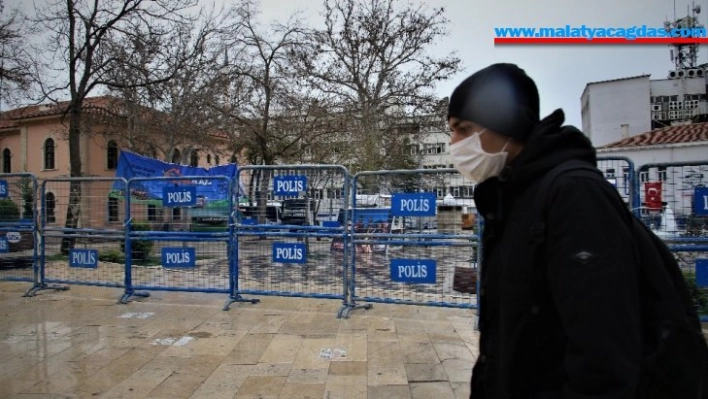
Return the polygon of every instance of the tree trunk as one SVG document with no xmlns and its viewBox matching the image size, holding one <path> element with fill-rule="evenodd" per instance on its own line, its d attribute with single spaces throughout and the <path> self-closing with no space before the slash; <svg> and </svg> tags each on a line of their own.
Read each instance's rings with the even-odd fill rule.
<svg viewBox="0 0 708 399">
<path fill-rule="evenodd" d="M 80 147 L 81 125 L 80 126 L 82 112 L 80 103 L 74 102 L 70 105 L 69 144 L 70 168 L 70 176 L 74 178 L 82 176 L 82 168 Z M 74 229 L 78 227 L 80 216 L 80 205 L 82 194 L 81 182 L 77 181 L 71 181 L 70 186 L 69 203 L 67 208 L 65 228 L 70 229 Z M 76 238 L 65 235 L 62 239 L 61 246 L 61 253 L 68 254 L 70 249 L 74 248 Z"/>
</svg>

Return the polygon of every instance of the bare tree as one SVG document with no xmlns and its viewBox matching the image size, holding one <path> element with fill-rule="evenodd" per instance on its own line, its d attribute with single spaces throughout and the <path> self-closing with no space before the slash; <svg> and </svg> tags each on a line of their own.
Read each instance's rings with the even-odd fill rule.
<svg viewBox="0 0 708 399">
<path fill-rule="evenodd" d="M 3 0 L 0 0 L 0 111 L 2 111 L 2 103 L 7 101 L 11 103 L 19 99 L 20 95 L 29 89 L 30 79 L 29 72 L 31 63 L 31 59 L 26 49 L 25 42 L 26 38 L 31 32 L 30 28 L 26 22 L 24 16 L 16 9 L 6 11 Z"/>
<path fill-rule="evenodd" d="M 228 61 L 223 52 L 222 35 L 227 29 L 228 15 L 222 11 L 202 9 L 196 22 L 183 31 L 177 31 L 154 46 L 172 46 L 176 53 L 192 55 L 186 60 L 175 58 L 169 61 L 182 64 L 171 79 L 144 86 L 137 85 L 141 79 L 129 66 L 133 64 L 143 65 L 143 71 L 153 63 L 156 52 L 138 42 L 130 41 L 116 44 L 113 50 L 117 58 L 132 60 L 108 72 L 113 81 L 133 82 L 133 84 L 114 88 L 110 91 L 125 102 L 127 126 L 114 129 L 108 134 L 121 136 L 129 149 L 149 155 L 163 153 L 165 161 L 186 163 L 191 152 L 205 148 L 209 150 L 208 133 L 216 129 L 219 115 L 211 105 L 221 94 L 226 81 L 225 65 Z"/>
<path fill-rule="evenodd" d="M 71 177 L 82 176 L 82 165 L 80 153 L 80 137 L 84 130 L 82 126 L 84 101 L 89 94 L 103 87 L 137 87 L 170 80 L 191 55 L 173 51 L 173 47 L 160 45 L 162 39 L 170 36 L 171 32 L 186 30 L 194 18 L 188 14 L 189 9 L 197 4 L 199 0 L 109 0 L 97 1 L 75 0 L 49 0 L 46 6 L 36 10 L 36 24 L 49 34 L 45 45 L 37 49 L 38 61 L 34 70 L 34 81 L 39 89 L 39 100 L 48 99 L 55 101 L 68 91 L 69 99 L 65 114 L 68 120 L 68 136 Z M 155 52 L 149 67 L 114 57 L 110 44 L 129 39 Z M 72 181 L 66 220 L 66 228 L 76 228 L 80 217 L 81 184 Z M 109 72 L 119 66 L 127 68 L 136 76 L 140 77 L 137 82 L 111 80 Z M 74 240 L 68 237 L 62 240 L 62 251 L 66 252 L 73 247 Z M 167 62 L 175 59 L 179 62 Z"/>
<path fill-rule="evenodd" d="M 407 151 L 404 135 L 390 134 L 396 125 L 403 121 L 409 123 L 412 117 L 434 113 L 439 100 L 433 92 L 434 86 L 460 70 L 460 60 L 453 54 L 438 58 L 427 54 L 439 39 L 447 35 L 445 26 L 448 22 L 442 8 L 429 10 L 423 5 L 415 7 L 397 0 L 325 0 L 325 28 L 309 34 L 310 45 L 298 48 L 298 65 L 304 71 L 308 71 L 310 82 L 322 92 L 336 94 L 342 101 L 340 112 L 350 118 L 346 123 L 352 142 L 348 149 L 356 167 L 366 169 L 410 167 L 414 162 Z M 415 123 L 420 124 L 428 119 L 418 119 Z"/>
</svg>

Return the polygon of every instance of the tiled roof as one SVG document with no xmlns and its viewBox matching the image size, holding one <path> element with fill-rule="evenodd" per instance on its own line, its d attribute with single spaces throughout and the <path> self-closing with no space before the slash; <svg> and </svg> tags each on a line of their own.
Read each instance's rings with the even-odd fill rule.
<svg viewBox="0 0 708 399">
<path fill-rule="evenodd" d="M 689 124 L 665 127 L 627 138 L 599 147 L 597 149 L 626 148 L 632 148 L 659 145 L 665 145 L 680 144 L 702 142 L 708 142 L 708 122 Z"/>
<path fill-rule="evenodd" d="M 52 116 L 57 116 L 62 114 L 68 110 L 69 101 L 55 103 L 27 106 L 0 113 L 0 129 L 13 128 L 19 127 L 19 120 L 41 117 Z M 108 96 L 101 97 L 85 98 L 83 109 L 88 112 L 104 110 L 109 109 L 112 102 L 116 101 L 116 98 Z"/>
</svg>

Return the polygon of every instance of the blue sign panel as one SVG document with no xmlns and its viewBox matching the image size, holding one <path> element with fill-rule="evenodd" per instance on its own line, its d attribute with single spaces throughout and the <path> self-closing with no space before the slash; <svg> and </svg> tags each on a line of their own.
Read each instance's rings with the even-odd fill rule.
<svg viewBox="0 0 708 399">
<path fill-rule="evenodd" d="M 196 186 L 169 186 L 163 188 L 163 206 L 168 207 L 184 207 L 193 206 L 197 204 Z"/>
<path fill-rule="evenodd" d="M 257 223 L 257 219 L 253 218 L 245 218 L 241 220 L 241 224 L 244 225 L 256 225 Z"/>
<path fill-rule="evenodd" d="M 0 253 L 5 253 L 9 252 L 9 242 L 6 236 L 0 236 Z"/>
<path fill-rule="evenodd" d="M 273 262 L 286 263 L 306 263 L 306 247 L 304 243 L 273 243 L 272 248 L 272 256 Z"/>
<path fill-rule="evenodd" d="M 435 193 L 400 193 L 392 195 L 392 214 L 395 216 L 418 216 L 422 217 L 427 216 L 436 216 L 436 197 Z"/>
<path fill-rule="evenodd" d="M 0 180 L 0 197 L 8 197 L 9 190 L 8 189 L 8 184 L 6 180 Z"/>
<path fill-rule="evenodd" d="M 414 284 L 436 284 L 436 260 L 406 259 L 392 259 L 390 265 L 391 277 L 391 281 Z"/>
<path fill-rule="evenodd" d="M 273 194 L 279 196 L 298 196 L 302 192 L 307 191 L 307 177 L 303 175 L 288 175 L 284 176 L 275 176 L 273 182 L 274 185 L 273 190 Z"/>
<path fill-rule="evenodd" d="M 69 266 L 77 268 L 85 268 L 96 269 L 98 265 L 98 250 L 90 249 L 71 249 L 69 252 Z"/>
<path fill-rule="evenodd" d="M 708 215 L 708 187 L 696 187 L 694 193 L 694 214 L 699 215 Z"/>
<path fill-rule="evenodd" d="M 696 285 L 699 287 L 708 287 L 708 259 L 696 259 L 696 265 L 695 269 Z"/>
<path fill-rule="evenodd" d="M 162 259 L 161 263 L 163 267 L 194 267 L 196 264 L 195 248 L 183 247 L 167 247 L 162 249 Z"/>
</svg>

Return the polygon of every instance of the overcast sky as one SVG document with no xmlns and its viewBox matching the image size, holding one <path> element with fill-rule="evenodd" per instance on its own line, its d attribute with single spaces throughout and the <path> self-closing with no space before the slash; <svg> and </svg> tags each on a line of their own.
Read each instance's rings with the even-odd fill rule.
<svg viewBox="0 0 708 399">
<path fill-rule="evenodd" d="M 675 7 L 677 17 L 684 17 L 693 3 L 684 0 L 510 0 L 430 0 L 425 3 L 431 6 L 443 6 L 449 21 L 449 35 L 434 47 L 434 55 L 455 51 L 462 60 L 465 71 L 436 88 L 440 96 L 448 96 L 457 84 L 470 73 L 496 62 L 512 62 L 525 69 L 538 85 L 541 95 L 541 111 L 543 117 L 559 107 L 566 111 L 567 123 L 581 127 L 580 97 L 587 83 L 651 73 L 651 79 L 665 78 L 673 67 L 667 45 L 493 45 L 494 27 L 554 27 L 566 25 L 596 27 L 629 27 L 635 25 L 661 27 L 666 19 L 673 19 Z M 313 25 L 321 23 L 322 0 L 260 0 L 263 21 L 275 19 L 284 20 L 297 10 L 303 11 Z M 701 8 L 700 21 L 708 26 L 708 0 L 695 1 Z M 699 50 L 699 63 L 708 62 L 708 47 Z M 205 5 L 214 1 L 218 4 L 228 4 L 231 0 L 205 0 Z M 5 0 L 10 5 L 32 0 Z M 38 4 L 44 0 L 35 0 Z"/>
</svg>

